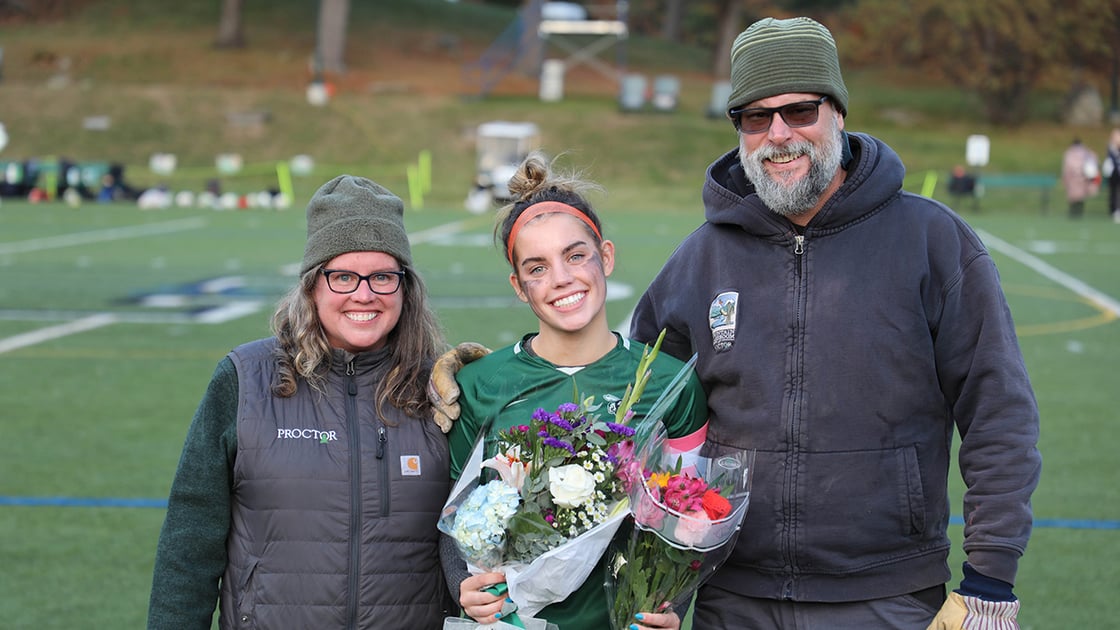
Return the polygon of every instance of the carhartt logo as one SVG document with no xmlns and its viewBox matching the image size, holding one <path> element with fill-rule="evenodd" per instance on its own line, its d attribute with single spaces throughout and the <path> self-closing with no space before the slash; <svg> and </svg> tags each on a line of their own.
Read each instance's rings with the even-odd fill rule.
<svg viewBox="0 0 1120 630">
<path fill-rule="evenodd" d="M 282 428 L 277 430 L 277 439 L 299 439 L 316 440 L 321 444 L 327 444 L 328 442 L 338 440 L 337 435 L 335 431 L 322 431 L 314 429 L 284 429 Z"/>
<path fill-rule="evenodd" d="M 417 455 L 403 455 L 400 457 L 401 471 L 402 476 L 421 476 L 421 466 L 420 457 Z"/>
</svg>

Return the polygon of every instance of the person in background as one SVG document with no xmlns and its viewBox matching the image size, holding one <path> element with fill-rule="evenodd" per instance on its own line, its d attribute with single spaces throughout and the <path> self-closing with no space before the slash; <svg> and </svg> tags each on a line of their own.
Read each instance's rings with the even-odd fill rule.
<svg viewBox="0 0 1120 630">
<path fill-rule="evenodd" d="M 1095 196 L 1099 189 L 1100 179 L 1100 172 L 1096 155 L 1079 138 L 1075 138 L 1063 154 L 1061 175 L 1061 179 L 1069 206 L 1069 218 L 1076 219 L 1083 216 L 1085 201 L 1090 197 Z"/>
<path fill-rule="evenodd" d="M 508 184 L 515 201 L 500 212 L 495 234 L 511 270 L 508 281 L 517 297 L 531 308 L 538 318 L 538 330 L 524 335 L 518 343 L 481 356 L 450 376 L 461 390 L 459 420 L 448 426 L 453 478 L 459 477 L 481 430 L 487 427 L 491 435 L 528 420 L 536 409 L 554 410 L 562 403 L 572 403 L 574 390 L 582 397 L 592 396 L 608 416 L 614 414 L 642 358 L 644 347 L 612 331 L 606 318 L 607 281 L 617 260 L 613 242 L 603 239 L 601 222 L 582 192 L 593 186 L 570 175 L 554 174 L 542 154 L 531 153 Z M 450 588 L 466 614 L 483 624 L 498 621 L 506 597 L 483 590 L 506 580 L 504 574 L 491 572 L 470 576 L 454 542 L 446 535 L 440 547 Z M 562 601 L 546 606 L 536 617 L 558 625 L 561 630 L 609 629 L 607 598 L 604 593 L 604 560 L 579 589 Z M 680 451 L 696 450 L 703 443 L 707 411 L 703 391 L 694 374 L 664 419 L 671 444 Z M 644 394 L 633 408 L 636 419 L 641 419 L 685 364 L 660 353 L 650 368 L 652 374 Z M 675 612 L 633 611 L 639 614 L 631 628 L 678 628 L 681 620 Z"/>
<path fill-rule="evenodd" d="M 996 267 L 979 237 L 962 218 L 940 202 L 903 191 L 904 166 L 896 152 L 875 137 L 845 130 L 849 99 L 831 31 L 811 18 L 756 21 L 737 37 L 731 51 L 731 93 L 726 107 L 739 144 L 709 165 L 703 191 L 706 221 L 678 246 L 637 304 L 630 335 L 646 341 L 667 330 L 662 349 L 679 358 L 698 353 L 697 370 L 710 406 L 708 443 L 757 449 L 750 508 L 732 555 L 696 597 L 693 629 L 1013 628 L 1019 605 L 1012 586 L 1032 528 L 1031 496 L 1040 478 L 1039 412 Z M 955 432 L 959 435 L 958 461 L 965 484 L 963 581 L 947 598 L 950 501 L 947 482 Z M 719 300 L 735 304 L 732 320 L 718 325 L 710 313 Z"/>
<path fill-rule="evenodd" d="M 428 303 L 425 285 L 415 267 L 403 221 L 403 203 L 396 195 L 368 179 L 343 174 L 320 187 L 307 206 L 307 239 L 298 282 L 280 301 L 271 323 L 274 336 L 237 347 L 219 362 L 189 428 L 171 490 L 166 518 L 158 542 L 148 619 L 148 629 L 210 629 L 216 601 L 219 628 L 439 628 L 447 615 L 458 613 L 446 591 L 439 561 L 437 519 L 450 488 L 446 438 L 431 421 L 431 409 L 424 390 L 433 360 L 444 350 L 442 334 Z"/>
<path fill-rule="evenodd" d="M 1108 210 L 1114 222 L 1120 223 L 1120 128 L 1114 128 L 1111 132 L 1106 152 L 1106 157 L 1102 169 L 1102 176 L 1107 180 L 1108 188 Z"/>
<path fill-rule="evenodd" d="M 950 194 L 955 202 L 959 203 L 963 198 L 967 197 L 972 198 L 972 206 L 975 211 L 978 207 L 976 196 L 976 177 L 969 173 L 963 165 L 957 164 L 952 168 L 948 189 Z"/>
</svg>

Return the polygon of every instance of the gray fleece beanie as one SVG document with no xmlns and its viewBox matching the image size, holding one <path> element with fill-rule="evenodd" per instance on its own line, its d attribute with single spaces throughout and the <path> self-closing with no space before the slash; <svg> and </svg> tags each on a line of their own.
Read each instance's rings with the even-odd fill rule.
<svg viewBox="0 0 1120 630">
<path fill-rule="evenodd" d="M 765 18 L 754 23 L 737 37 L 731 49 L 731 79 L 732 89 L 727 105 L 729 110 L 772 96 L 788 93 L 815 93 L 827 95 L 842 115 L 846 115 L 848 104 L 848 93 L 841 74 L 836 44 L 829 29 L 806 16 L 788 19 Z"/>
<path fill-rule="evenodd" d="M 410 245 L 403 223 L 403 203 L 401 199 L 382 186 L 368 179 L 349 175 L 341 175 L 326 183 L 314 194 L 307 207 L 307 238 L 301 270 L 301 274 L 344 253 L 363 251 L 383 252 L 392 255 L 403 265 L 411 265 Z"/>
</svg>

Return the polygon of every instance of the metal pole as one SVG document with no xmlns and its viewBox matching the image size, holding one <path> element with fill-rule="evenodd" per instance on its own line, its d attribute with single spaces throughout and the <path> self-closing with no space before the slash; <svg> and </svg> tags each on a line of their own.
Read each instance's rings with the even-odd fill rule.
<svg viewBox="0 0 1120 630">
<path fill-rule="evenodd" d="M 1120 125 L 1120 98 L 1117 97 L 1120 92 L 1120 12 L 1115 17 L 1115 26 L 1112 44 L 1113 59 L 1111 83 L 1111 106 L 1109 117 L 1111 124 L 1116 125 Z"/>
<path fill-rule="evenodd" d="M 1120 43 L 1113 43 L 1113 56 L 1111 86 L 1111 100 L 1110 119 L 1113 124 L 1120 124 L 1120 103 L 1118 103 L 1118 93 L 1120 93 Z"/>
</svg>

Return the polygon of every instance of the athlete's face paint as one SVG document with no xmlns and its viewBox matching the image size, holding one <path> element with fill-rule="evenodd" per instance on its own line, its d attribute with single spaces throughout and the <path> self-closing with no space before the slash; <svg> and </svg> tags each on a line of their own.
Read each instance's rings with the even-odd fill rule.
<svg viewBox="0 0 1120 630">
<path fill-rule="evenodd" d="M 510 274 L 510 283 L 519 298 L 530 306 L 539 319 L 542 329 L 546 327 L 565 333 L 578 332 L 597 320 L 605 317 L 606 279 L 614 270 L 614 245 L 608 240 L 598 245 L 585 224 L 575 217 L 559 213 L 545 215 L 531 221 L 519 231 L 514 248 L 515 271 Z"/>
</svg>

